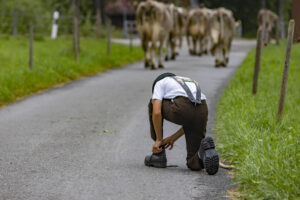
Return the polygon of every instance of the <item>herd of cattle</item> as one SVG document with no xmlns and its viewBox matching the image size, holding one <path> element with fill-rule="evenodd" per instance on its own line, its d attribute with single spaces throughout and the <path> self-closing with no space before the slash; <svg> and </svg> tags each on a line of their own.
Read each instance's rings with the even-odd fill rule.
<svg viewBox="0 0 300 200">
<path fill-rule="evenodd" d="M 183 35 L 186 35 L 189 51 L 191 55 L 200 55 L 210 53 L 215 57 L 215 63 L 216 67 L 223 66 L 225 67 L 228 63 L 231 44 L 235 31 L 235 21 L 232 12 L 224 8 L 220 8 L 213 10 L 204 7 L 204 6 L 187 11 L 183 8 L 177 7 L 172 4 L 166 4 L 152 0 L 147 0 L 139 4 L 136 12 L 137 26 L 140 36 L 143 50 L 145 53 L 145 67 L 151 67 L 151 69 L 155 69 L 154 57 L 158 51 L 158 67 L 163 68 L 161 56 L 163 47 L 166 49 L 166 53 L 165 60 L 174 59 L 178 54 L 178 48 L 181 48 Z"/>
<path fill-rule="evenodd" d="M 141 40 L 142 48 L 145 54 L 145 68 L 150 67 L 155 70 L 154 56 L 158 53 L 158 67 L 163 69 L 162 58 L 162 50 L 166 48 L 166 53 L 165 60 L 174 59 L 178 54 L 178 48 L 181 48 L 183 35 L 186 35 L 190 55 L 200 55 L 209 53 L 215 57 L 215 67 L 223 66 L 226 67 L 229 60 L 229 53 L 231 48 L 231 44 L 235 33 L 236 27 L 235 20 L 231 11 L 225 8 L 211 9 L 206 8 L 203 6 L 188 11 L 172 4 L 166 4 L 152 0 L 147 0 L 142 2 L 138 5 L 136 13 L 137 27 Z M 265 43 L 269 41 L 269 34 L 272 30 L 273 23 L 279 18 L 275 14 L 268 10 L 261 10 L 258 17 L 259 26 L 264 26 L 264 35 Z"/>
</svg>

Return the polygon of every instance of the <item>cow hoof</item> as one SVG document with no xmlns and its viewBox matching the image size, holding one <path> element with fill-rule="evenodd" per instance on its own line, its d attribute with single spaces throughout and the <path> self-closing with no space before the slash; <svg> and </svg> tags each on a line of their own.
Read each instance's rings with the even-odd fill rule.
<svg viewBox="0 0 300 200">
<path fill-rule="evenodd" d="M 149 62 L 145 62 L 144 65 L 145 68 L 148 68 L 150 66 Z"/>
<path fill-rule="evenodd" d="M 168 61 L 169 60 L 168 56 L 165 56 L 165 61 Z"/>
<path fill-rule="evenodd" d="M 171 60 L 175 60 L 176 58 L 175 54 L 171 56 Z"/>
<path fill-rule="evenodd" d="M 221 66 L 222 64 L 218 61 L 215 62 L 215 67 L 217 68 Z"/>
<path fill-rule="evenodd" d="M 198 53 L 198 56 L 202 56 L 202 53 Z"/>
<path fill-rule="evenodd" d="M 194 54 L 192 50 L 189 50 L 189 54 L 192 55 Z"/>
<path fill-rule="evenodd" d="M 154 64 L 151 64 L 151 70 L 155 70 L 156 68 Z"/>
<path fill-rule="evenodd" d="M 164 68 L 164 67 L 161 63 L 160 65 L 159 63 L 158 68 Z"/>
<path fill-rule="evenodd" d="M 207 49 L 206 51 L 205 49 L 204 54 L 207 55 L 208 53 Z"/>
<path fill-rule="evenodd" d="M 229 58 L 226 58 L 225 60 L 226 66 L 228 64 L 229 60 Z"/>
<path fill-rule="evenodd" d="M 177 56 L 180 54 L 177 52 L 174 54 Z"/>
</svg>

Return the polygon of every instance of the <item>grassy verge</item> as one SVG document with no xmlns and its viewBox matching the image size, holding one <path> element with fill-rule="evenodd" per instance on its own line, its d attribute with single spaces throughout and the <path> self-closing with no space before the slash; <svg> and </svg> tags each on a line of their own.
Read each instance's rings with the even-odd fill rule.
<svg viewBox="0 0 300 200">
<path fill-rule="evenodd" d="M 127 45 L 112 44 L 110 57 L 106 55 L 106 41 L 89 38 L 82 38 L 80 41 L 80 54 L 79 63 L 74 61 L 72 46 L 72 37 L 61 38 L 57 40 L 43 39 L 34 42 L 34 66 L 32 72 L 28 66 L 28 39 L 24 38 L 19 38 L 15 39 L 7 37 L 0 38 L 0 106 L 16 100 L 17 99 L 39 91 L 45 89 L 73 80 L 77 79 L 83 76 L 91 75 L 116 67 L 139 60 L 143 58 L 142 50 L 138 47 L 134 47 L 132 53 Z"/>
<path fill-rule="evenodd" d="M 238 196 L 245 199 L 299 199 L 300 195 L 300 103 L 300 44 L 293 45 L 290 67 L 286 100 L 285 104 L 284 117 L 281 123 L 276 123 L 276 117 L 278 106 L 285 50 L 285 44 L 281 44 L 280 47 L 271 45 L 263 50 L 262 66 L 260 71 L 258 85 L 258 92 L 256 96 L 252 96 L 251 92 L 255 50 L 251 51 L 226 89 L 219 103 L 217 111 L 216 131 L 218 144 L 218 149 L 221 153 L 223 158 L 236 166 L 234 177 L 234 181 L 238 184 L 239 190 Z"/>
</svg>

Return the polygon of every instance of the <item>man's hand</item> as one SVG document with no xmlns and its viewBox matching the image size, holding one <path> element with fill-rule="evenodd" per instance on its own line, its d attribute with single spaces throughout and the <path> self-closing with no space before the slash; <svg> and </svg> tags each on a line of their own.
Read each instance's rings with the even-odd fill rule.
<svg viewBox="0 0 300 200">
<path fill-rule="evenodd" d="M 165 146 L 166 150 L 168 147 L 170 151 L 173 147 L 175 141 L 173 137 L 171 136 L 170 136 L 164 139 L 163 140 L 161 144 L 161 145 Z"/>
<path fill-rule="evenodd" d="M 155 153 L 160 153 L 163 149 L 159 147 L 162 145 L 162 141 L 156 140 L 152 148 L 152 152 Z"/>
</svg>

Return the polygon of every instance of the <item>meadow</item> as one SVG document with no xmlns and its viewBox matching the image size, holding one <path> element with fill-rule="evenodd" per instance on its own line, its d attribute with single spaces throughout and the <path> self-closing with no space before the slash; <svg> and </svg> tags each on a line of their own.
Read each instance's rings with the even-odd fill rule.
<svg viewBox="0 0 300 200">
<path fill-rule="evenodd" d="M 11 102 L 29 95 L 79 78 L 85 76 L 93 75 L 103 71 L 135 62 L 143 58 L 143 53 L 140 47 L 134 47 L 131 52 L 127 45 L 116 44 L 112 43 L 109 57 L 106 52 L 106 40 L 89 37 L 82 37 L 80 41 L 80 55 L 78 63 L 74 61 L 72 37 L 68 36 L 64 36 L 54 40 L 41 37 L 36 37 L 34 43 L 34 65 L 32 70 L 29 69 L 29 42 L 27 37 L 19 37 L 15 38 L 6 36 L 0 36 L 0 107 Z"/>
<path fill-rule="evenodd" d="M 215 132 L 216 132 L 218 149 L 223 159 L 235 166 L 234 175 L 234 182 L 237 183 L 237 193 L 234 189 L 233 193 L 238 197 L 245 199 L 299 199 L 300 195 L 300 103 L 300 44 L 293 45 L 292 51 L 285 104 L 284 115 L 281 122 L 276 121 L 282 76 L 286 44 L 283 41 L 280 46 L 270 45 L 263 50 L 262 62 L 259 76 L 257 93 L 254 97 L 251 92 L 252 90 L 252 84 L 255 50 L 251 51 L 237 71 L 230 83 L 226 88 L 219 102 L 217 110 Z"/>
</svg>

